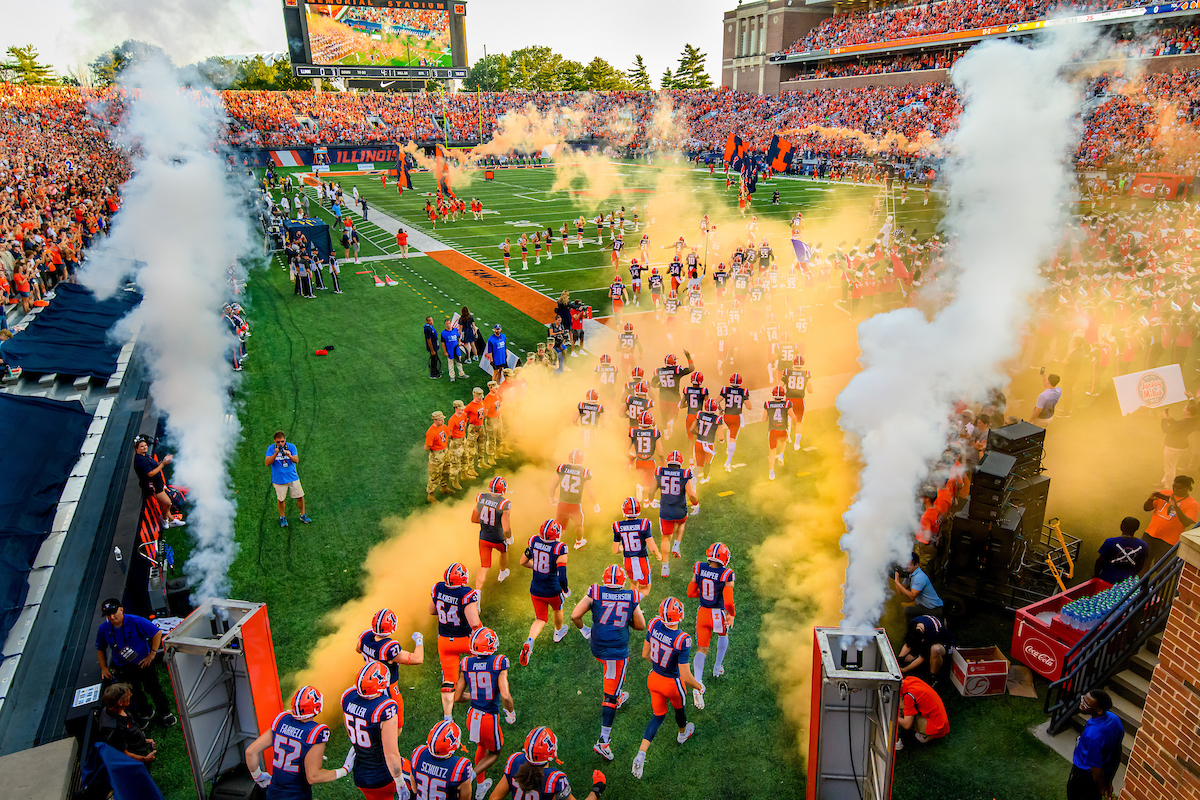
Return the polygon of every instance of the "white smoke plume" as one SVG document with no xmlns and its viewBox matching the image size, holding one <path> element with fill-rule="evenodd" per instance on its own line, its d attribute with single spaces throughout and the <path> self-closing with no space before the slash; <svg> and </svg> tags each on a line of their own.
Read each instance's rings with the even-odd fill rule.
<svg viewBox="0 0 1200 800">
<path fill-rule="evenodd" d="M 223 110 L 219 95 L 198 99 L 194 92 L 181 92 L 177 72 L 165 64 L 152 63 L 132 70 L 123 80 L 129 108 L 117 139 L 133 152 L 133 176 L 122 186 L 122 205 L 109 238 L 100 241 L 80 279 L 100 296 L 110 295 L 131 273 L 144 299 L 122 322 L 117 335 L 138 325 L 152 380 L 151 395 L 155 405 L 167 415 L 167 435 L 177 450 L 173 480 L 189 488 L 193 505 L 186 528 L 193 540 L 193 550 L 184 569 L 197 601 L 228 594 L 228 570 L 237 551 L 233 536 L 234 506 L 226 467 L 240 431 L 231 412 L 230 389 L 234 376 L 228 358 L 233 340 L 221 317 L 222 307 L 230 295 L 229 270 L 241 254 L 250 252 L 250 232 L 240 190 L 232 181 L 214 145 Z"/>
<path fill-rule="evenodd" d="M 1050 255 L 1061 234 L 1072 184 L 1069 161 L 1077 136 L 1078 91 L 1061 72 L 1079 41 L 1058 36 L 1031 48 L 1008 42 L 986 42 L 976 47 L 957 63 L 951 76 L 966 105 L 950 144 L 945 171 L 949 210 L 943 225 L 952 237 L 949 301 L 931 320 L 917 309 L 900 309 L 868 319 L 858 327 L 862 369 L 837 398 L 842 428 L 856 439 L 863 463 L 858 494 L 843 517 L 847 530 L 840 543 L 849 556 L 844 591 L 844 626 L 875 625 L 889 594 L 887 566 L 906 561 L 918 523 L 916 493 L 949 441 L 951 405 L 960 398 L 982 399 L 989 388 L 1007 382 L 1001 366 L 1017 353 L 1029 312 L 1028 295 L 1039 286 L 1039 264 Z"/>
</svg>

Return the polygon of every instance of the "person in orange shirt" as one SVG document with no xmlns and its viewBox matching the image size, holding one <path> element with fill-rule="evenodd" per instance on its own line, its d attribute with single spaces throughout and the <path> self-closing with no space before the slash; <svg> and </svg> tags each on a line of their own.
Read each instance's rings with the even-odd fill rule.
<svg viewBox="0 0 1200 800">
<path fill-rule="evenodd" d="M 491 462 L 488 466 L 495 466 L 498 460 L 500 443 L 500 409 L 502 401 L 499 391 L 499 384 L 495 381 L 489 381 L 487 385 L 489 390 L 483 401 L 485 413 L 484 424 L 485 448 L 486 459 Z"/>
<path fill-rule="evenodd" d="M 440 486 L 443 493 L 449 493 L 448 470 L 448 444 L 450 436 L 450 429 L 446 426 L 443 412 L 435 410 L 432 414 L 433 422 L 426 433 L 424 449 L 429 453 L 428 464 L 427 501 L 433 503 L 438 502 L 434 492 Z"/>
<path fill-rule="evenodd" d="M 1142 537 L 1149 546 L 1148 564 L 1153 565 L 1163 558 L 1172 547 L 1178 543 L 1184 530 L 1192 527 L 1200 517 L 1200 503 L 1189 494 L 1195 483 L 1191 477 L 1180 475 L 1175 477 L 1171 493 L 1154 492 L 1145 502 L 1142 510 L 1154 512 Z"/>
<path fill-rule="evenodd" d="M 466 438 L 468 423 L 464 403 L 460 400 L 454 400 L 452 415 L 448 423 L 450 431 L 449 448 L 449 475 L 453 490 L 461 490 L 462 488 L 459 478 L 460 473 L 464 472 L 466 457 Z"/>
<path fill-rule="evenodd" d="M 476 470 L 477 461 L 485 469 L 488 465 L 486 455 L 484 451 L 484 422 L 486 414 L 484 406 L 484 390 L 476 386 L 473 390 L 473 400 L 465 408 L 468 423 L 466 440 L 467 456 L 467 476 L 471 478 L 478 477 Z"/>
<path fill-rule="evenodd" d="M 900 729 L 896 745 L 896 750 L 902 750 L 906 744 L 919 743 L 923 744 L 945 737 L 949 732 L 950 726 L 943 701 L 934 689 L 918 677 L 909 675 L 903 678 L 901 686 L 902 708 L 898 722 Z"/>
</svg>

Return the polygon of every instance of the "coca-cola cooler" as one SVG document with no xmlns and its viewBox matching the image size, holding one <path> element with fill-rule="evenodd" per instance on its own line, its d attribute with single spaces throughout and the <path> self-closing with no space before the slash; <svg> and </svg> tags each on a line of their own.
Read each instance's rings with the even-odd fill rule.
<svg viewBox="0 0 1200 800">
<path fill-rule="evenodd" d="M 1096 577 L 1056 595 L 1017 610 L 1011 652 L 1013 658 L 1028 666 L 1036 673 L 1052 681 L 1061 677 L 1064 659 L 1068 650 L 1085 635 L 1085 631 L 1066 626 L 1058 616 L 1062 607 L 1075 600 L 1095 595 L 1112 585 Z"/>
</svg>

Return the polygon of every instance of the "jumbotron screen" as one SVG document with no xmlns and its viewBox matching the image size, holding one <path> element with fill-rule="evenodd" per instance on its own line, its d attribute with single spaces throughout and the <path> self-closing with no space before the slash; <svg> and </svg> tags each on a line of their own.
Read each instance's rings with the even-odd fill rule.
<svg viewBox="0 0 1200 800">
<path fill-rule="evenodd" d="M 450 3 L 439 0 L 346 0 L 342 2 L 305 4 L 305 14 L 312 65 L 329 65 L 385 67 L 453 67 L 450 12 Z"/>
</svg>

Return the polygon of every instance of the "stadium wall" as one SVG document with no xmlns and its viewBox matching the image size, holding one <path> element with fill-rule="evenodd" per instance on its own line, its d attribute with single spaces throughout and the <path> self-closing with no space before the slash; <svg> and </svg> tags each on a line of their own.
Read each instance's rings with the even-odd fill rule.
<svg viewBox="0 0 1200 800">
<path fill-rule="evenodd" d="M 782 50 L 832 15 L 832 9 L 813 9 L 798 3 L 793 7 L 792 0 L 761 0 L 744 4 L 724 13 L 721 86 L 740 91 L 772 95 L 780 93 L 780 80 L 787 75 L 782 66 L 768 63 L 768 54 Z M 793 76 L 798 69 L 794 66 L 789 71 Z"/>
</svg>

